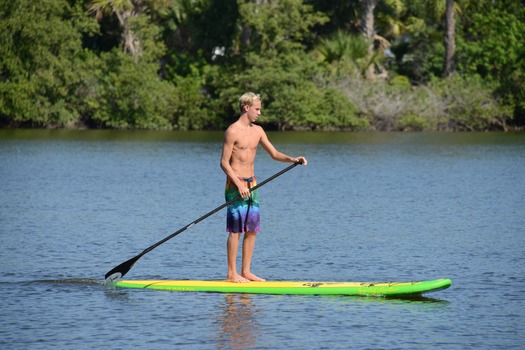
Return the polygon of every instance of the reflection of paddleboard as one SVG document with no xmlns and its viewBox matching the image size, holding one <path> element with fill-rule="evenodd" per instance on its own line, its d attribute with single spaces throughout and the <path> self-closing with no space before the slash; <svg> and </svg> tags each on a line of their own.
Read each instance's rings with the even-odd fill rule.
<svg viewBox="0 0 525 350">
<path fill-rule="evenodd" d="M 435 280 L 410 282 L 316 282 L 272 281 L 241 283 L 235 283 L 223 281 L 179 280 L 117 280 L 114 286 L 122 288 L 151 289 L 182 292 L 206 292 L 229 293 L 270 294 L 335 295 L 389 296 L 418 295 L 448 288 L 452 283 L 450 279 L 439 279 Z"/>
</svg>

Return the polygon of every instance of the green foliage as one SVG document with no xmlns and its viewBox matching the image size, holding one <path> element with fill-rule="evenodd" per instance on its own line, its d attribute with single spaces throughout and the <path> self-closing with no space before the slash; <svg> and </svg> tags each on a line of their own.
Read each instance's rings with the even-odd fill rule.
<svg viewBox="0 0 525 350">
<path fill-rule="evenodd" d="M 400 86 L 408 88 L 411 86 L 410 79 L 409 81 L 408 77 L 401 75 L 399 75 L 394 77 L 389 81 L 390 86 L 391 85 Z"/>
<path fill-rule="evenodd" d="M 238 97 L 245 91 L 255 91 L 263 95 L 263 116 L 260 120 L 269 128 L 323 130 L 339 129 L 414 130 L 483 130 L 525 126 L 525 50 L 523 36 L 525 29 L 525 8 L 512 0 L 456 1 L 456 64 L 458 75 L 440 80 L 443 68 L 443 0 L 387 0 L 379 2 L 375 10 L 375 26 L 381 47 L 372 58 L 368 57 L 368 42 L 360 35 L 361 3 L 353 1 L 285 0 L 118 0 L 0 0 L 0 126 L 168 129 L 222 129 L 236 118 Z M 375 82 L 361 78 L 369 66 L 380 62 L 384 70 Z M 382 52 L 389 47 L 389 40 L 395 59 L 388 59 Z"/>
<path fill-rule="evenodd" d="M 368 51 L 369 43 L 364 36 L 349 34 L 339 30 L 335 35 L 329 38 L 322 39 L 317 47 L 317 51 L 321 59 L 331 64 L 333 71 L 336 75 L 359 74 L 364 74 L 370 63 L 368 60 Z"/>
<path fill-rule="evenodd" d="M 429 128 L 431 125 L 428 119 L 422 116 L 418 115 L 410 114 L 401 115 L 397 122 L 397 129 L 404 131 L 423 131 Z"/>
<path fill-rule="evenodd" d="M 203 71 L 191 66 L 191 73 L 185 76 L 175 76 L 173 81 L 175 85 L 175 89 L 174 94 L 176 98 L 176 103 L 174 115 L 172 122 L 175 128 L 186 130 L 213 129 L 217 128 L 221 126 L 220 120 L 216 118 L 208 96 L 203 93 L 204 87 L 206 83 L 206 76 L 211 74 L 207 65 Z"/>
<path fill-rule="evenodd" d="M 398 84 L 395 80 L 393 84 L 387 84 L 367 80 L 362 77 L 354 77 L 338 81 L 338 87 L 353 104 L 358 108 L 359 114 L 367 117 L 370 121 L 370 128 L 376 130 L 399 130 L 414 129 L 418 130 L 435 125 L 435 119 L 438 112 L 435 106 L 431 106 L 432 93 L 426 89 L 420 88 L 414 88 L 409 84 Z M 416 120 L 415 116 L 419 116 L 422 120 Z M 401 77 L 396 81 L 402 81 Z M 423 120 L 427 121 L 424 123 L 420 122 Z"/>
<path fill-rule="evenodd" d="M 454 130 L 470 130 L 505 129 L 507 121 L 511 115 L 512 111 L 507 107 L 500 105 L 492 95 L 493 87 L 478 77 L 463 79 L 459 75 L 455 75 L 446 80 L 433 79 L 431 86 L 440 94 L 444 105 L 444 114 L 446 121 L 440 128 Z"/>
<path fill-rule="evenodd" d="M 509 74 L 502 77 L 500 87 L 495 91 L 500 95 L 501 95 L 505 105 L 514 110 L 514 119 L 508 123 L 515 125 L 525 125 L 525 83 L 524 85 L 525 77 L 525 66 L 521 69 L 517 69 Z M 524 51 L 522 56 L 523 58 L 525 55 Z"/>
<path fill-rule="evenodd" d="M 170 117 L 174 109 L 174 87 L 170 84 L 159 79 L 156 71 L 158 67 L 154 64 L 145 62 L 135 62 L 133 58 L 117 49 L 109 53 L 101 55 L 99 60 L 94 60 L 91 69 L 92 74 L 86 73 L 85 85 L 82 90 L 83 96 L 82 104 L 84 113 L 89 116 L 86 122 L 94 127 L 111 128 L 154 129 L 171 129 Z"/>
<path fill-rule="evenodd" d="M 161 28 L 150 21 L 150 17 L 146 15 L 140 15 L 132 18 L 129 22 L 130 27 L 139 39 L 141 44 L 142 51 L 139 58 L 140 60 L 157 64 L 159 59 L 166 54 L 166 48 L 163 42 L 159 40 L 161 36 Z"/>
<path fill-rule="evenodd" d="M 407 76 L 414 82 L 419 84 L 428 82 L 431 76 L 440 76 L 443 69 L 443 59 L 445 50 L 442 40 L 443 34 L 433 26 L 427 26 L 423 20 L 412 17 L 407 22 L 407 28 L 410 33 L 397 39 L 393 44 L 391 50 L 395 56 L 395 67 L 398 73 Z"/>
<path fill-rule="evenodd" d="M 259 121 L 279 130 L 358 127 L 365 125 L 366 121 L 357 117 L 355 107 L 336 90 L 332 88 L 325 88 L 324 83 L 318 79 L 322 74 L 321 68 L 303 48 L 304 42 L 311 40 L 312 35 L 311 28 L 315 25 L 324 23 L 328 19 L 323 14 L 313 11 L 313 7 L 305 4 L 300 0 L 287 0 L 283 1 L 269 1 L 260 5 L 253 2 L 239 2 L 239 12 L 244 23 L 254 29 L 252 34 L 250 51 L 245 55 L 245 62 L 239 71 L 229 72 L 231 78 L 223 80 L 216 86 L 222 99 L 235 103 L 240 95 L 247 90 L 261 93 L 263 97 L 263 116 Z M 236 107 L 232 106 L 228 109 L 236 112 Z M 351 54 L 349 46 L 346 54 Z"/>
<path fill-rule="evenodd" d="M 348 100 L 348 98 L 338 89 L 332 88 L 328 88 L 324 91 L 324 95 L 322 98 L 323 103 L 322 103 L 321 107 L 325 114 L 326 120 L 322 123 L 317 124 L 319 128 L 331 127 L 343 129 L 361 129 L 366 128 L 370 125 L 368 119 L 361 117 L 358 108 Z"/>
<path fill-rule="evenodd" d="M 525 120 L 525 113 L 523 101 L 524 90 L 522 78 L 525 73 L 525 64 L 523 60 L 525 53 L 525 43 L 523 36 L 525 29 L 525 9 L 513 2 L 503 1 L 494 6 L 481 2 L 478 6 L 482 7 L 468 17 L 464 16 L 462 19 L 464 34 L 458 37 L 457 43 L 458 49 L 458 70 L 467 76 L 480 75 L 484 80 L 495 82 L 495 92 L 501 96 L 501 101 L 510 108 L 514 110 L 512 124 L 522 125 Z"/>
<path fill-rule="evenodd" d="M 412 86 L 405 84 L 384 84 L 356 78 L 340 82 L 340 88 L 357 107 L 360 113 L 368 116 L 371 120 L 372 127 L 377 130 L 409 130 L 413 131 L 428 130 L 441 130 L 445 131 L 456 130 L 504 130 L 511 112 L 509 108 L 500 104 L 492 95 L 493 86 L 487 84 L 478 78 L 463 79 L 458 75 L 454 75 L 446 80 L 433 78 L 430 84 L 423 86 Z M 399 81 L 405 80 L 399 77 Z"/>
<path fill-rule="evenodd" d="M 512 13 L 508 13 L 497 9 L 491 9 L 487 12 L 483 13 L 474 13 L 469 21 L 469 25 L 465 30 L 465 36 L 458 39 L 458 50 L 461 59 L 458 61 L 459 69 L 466 74 L 478 74 L 485 78 L 492 79 L 498 79 L 501 75 L 506 73 L 519 65 L 523 58 L 520 54 L 523 50 L 523 34 L 525 31 L 525 24 Z"/>
<path fill-rule="evenodd" d="M 318 12 L 314 12 L 312 6 L 304 3 L 302 0 L 268 0 L 262 3 L 240 0 L 238 0 L 239 8 L 239 12 L 245 24 L 254 29 L 252 37 L 254 50 L 262 55 L 276 51 L 280 52 L 288 50 L 301 49 L 303 41 L 309 39 L 312 35 L 311 28 L 315 25 L 324 23 L 329 19 L 323 14 Z"/>
<path fill-rule="evenodd" d="M 225 56 L 230 56 L 232 52 L 237 50 L 236 38 L 239 16 L 237 5 L 237 0 L 179 0 L 171 2 L 170 6 L 159 14 L 164 30 L 164 40 L 171 48 L 170 57 L 174 54 L 180 55 L 189 53 L 194 54 L 196 61 L 205 58 L 209 62 L 217 58 L 214 52 L 216 48 L 223 48 Z"/>
<path fill-rule="evenodd" d="M 253 66 L 236 74 L 233 79 L 220 89 L 226 93 L 222 97 L 235 103 L 239 96 L 246 91 L 261 92 L 263 99 L 263 115 L 259 121 L 280 130 L 294 129 L 347 128 L 360 127 L 366 124 L 366 121 L 359 119 L 356 114 L 357 110 L 340 92 L 332 88 L 326 88 L 323 84 L 315 61 L 301 51 L 294 51 L 269 59 L 255 56 L 251 56 L 249 61 L 253 63 Z"/>
<path fill-rule="evenodd" d="M 82 55 L 81 36 L 77 28 L 90 32 L 94 29 L 91 22 L 79 16 L 79 6 L 70 7 L 67 0 L 44 0 L 34 3 L 21 0 L 14 1 L 4 1 L 0 6 L 1 15 L 0 30 L 3 34 L 3 39 L 0 45 L 0 91 L 2 98 L 0 105 L 0 114 L 6 123 L 33 126 L 60 127 L 72 127 L 78 119 L 73 91 L 80 81 L 76 69 Z"/>
<path fill-rule="evenodd" d="M 320 12 L 329 19 L 321 25 L 316 25 L 312 29 L 322 37 L 328 37 L 337 32 L 338 31 L 349 31 L 351 27 L 357 27 L 356 23 L 359 21 L 359 10 L 361 5 L 359 1 L 347 0 L 308 0 L 307 3 L 312 5 L 315 12 Z"/>
</svg>

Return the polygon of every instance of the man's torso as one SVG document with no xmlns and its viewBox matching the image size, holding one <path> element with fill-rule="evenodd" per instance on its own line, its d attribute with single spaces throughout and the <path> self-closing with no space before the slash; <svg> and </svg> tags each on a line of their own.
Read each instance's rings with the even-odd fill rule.
<svg viewBox="0 0 525 350">
<path fill-rule="evenodd" d="M 254 175 L 254 162 L 258 145 L 261 137 L 259 126 L 253 125 L 245 129 L 243 129 L 237 125 L 235 125 L 233 130 L 235 137 L 230 163 L 232 169 L 236 172 L 238 176 L 249 177 Z"/>
</svg>

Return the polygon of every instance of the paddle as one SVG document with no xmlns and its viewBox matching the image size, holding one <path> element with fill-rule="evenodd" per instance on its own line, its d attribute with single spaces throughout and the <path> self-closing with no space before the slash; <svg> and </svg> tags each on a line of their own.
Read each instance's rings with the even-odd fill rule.
<svg viewBox="0 0 525 350">
<path fill-rule="evenodd" d="M 122 263 L 105 274 L 106 283 L 114 281 L 125 275 L 140 258 L 155 248 L 181 233 L 199 222 L 203 220 L 237 200 L 241 198 L 240 195 L 235 198 L 225 203 L 194 221 L 177 231 L 158 242 L 147 248 L 136 256 Z M 269 182 L 298 165 L 303 163 L 297 162 L 265 180 L 250 189 L 251 192 Z"/>
</svg>

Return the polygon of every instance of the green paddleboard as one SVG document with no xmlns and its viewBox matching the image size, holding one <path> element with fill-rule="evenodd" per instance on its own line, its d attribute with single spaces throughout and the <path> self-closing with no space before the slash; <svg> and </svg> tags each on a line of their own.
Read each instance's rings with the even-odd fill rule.
<svg viewBox="0 0 525 350">
<path fill-rule="evenodd" d="M 271 281 L 240 283 L 221 281 L 187 280 L 119 280 L 114 283 L 115 287 L 120 288 L 150 289 L 181 292 L 204 292 L 227 293 L 268 294 L 311 295 L 330 295 L 389 296 L 402 296 L 419 295 L 448 288 L 453 282 L 449 279 L 438 279 L 434 280 L 409 282 L 317 282 L 295 281 Z"/>
</svg>

